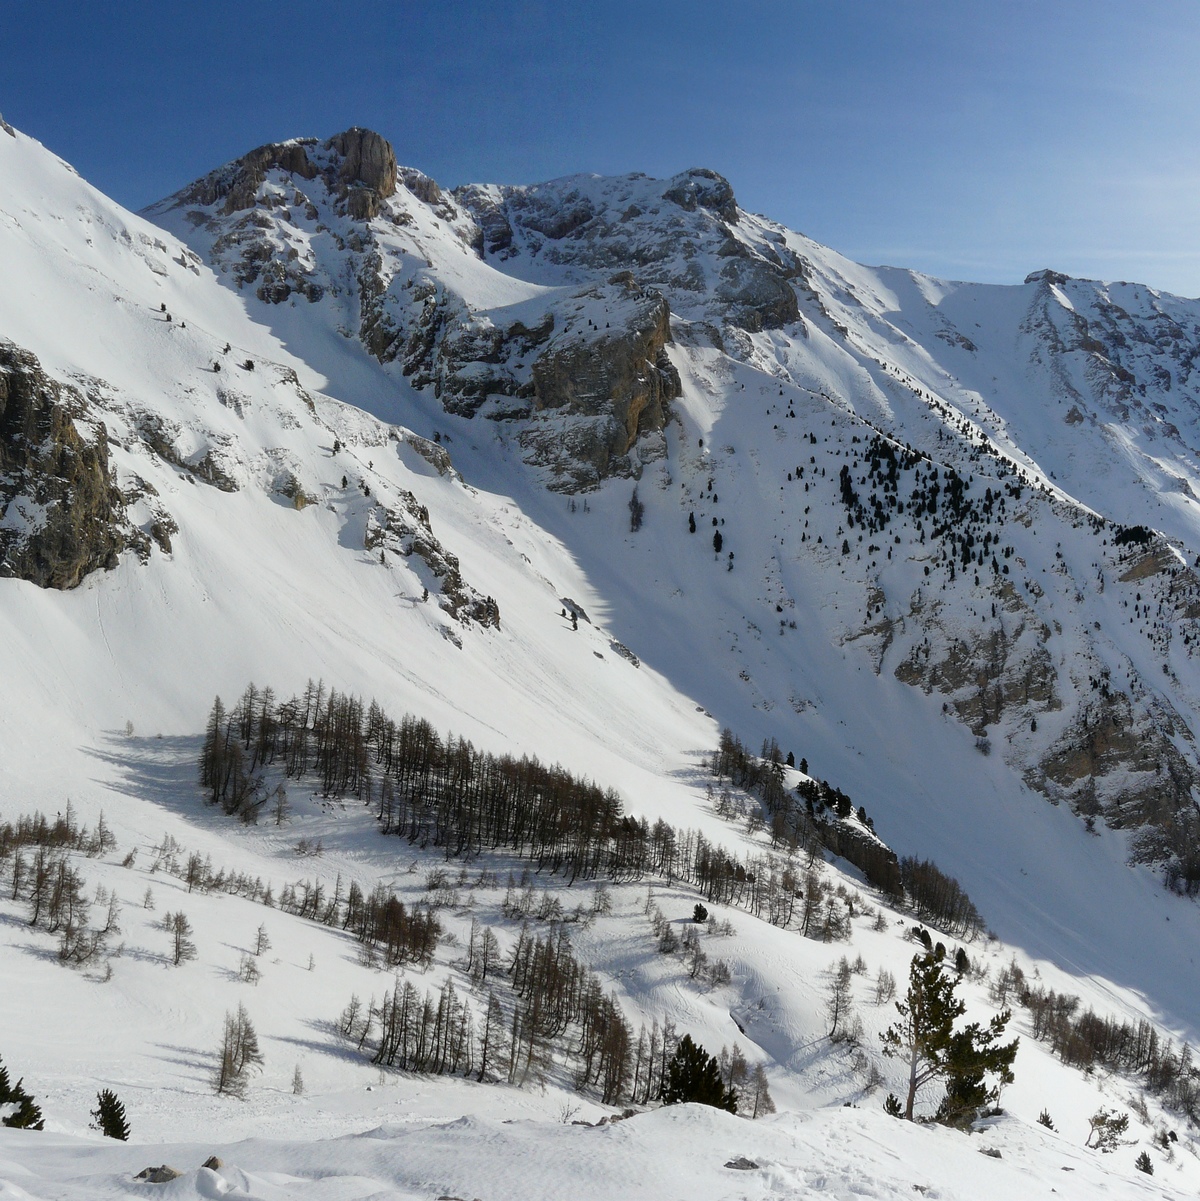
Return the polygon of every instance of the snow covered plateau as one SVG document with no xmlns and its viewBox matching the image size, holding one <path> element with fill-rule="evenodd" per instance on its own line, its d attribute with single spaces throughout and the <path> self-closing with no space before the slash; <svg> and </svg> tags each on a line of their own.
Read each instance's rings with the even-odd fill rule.
<svg viewBox="0 0 1200 1201">
<path fill-rule="evenodd" d="M 1176 1197 L 1200 1190 L 1197 948 L 1200 941 L 1200 301 L 1038 270 L 1019 286 L 965 284 L 855 262 L 738 205 L 731 184 L 710 170 L 442 189 L 368 129 L 260 147 L 137 215 L 120 208 L 39 143 L 0 122 L 0 1055 L 42 1109 L 44 1130 L 0 1128 L 0 1198 L 407 1198 Z M 906 1070 L 882 1050 L 923 938 L 945 946 L 970 1022 L 1010 1008 L 1016 1077 L 968 1132 L 884 1113 Z M 563 828 L 539 852 L 492 795 L 473 826 L 386 766 L 436 731 L 440 780 L 533 778 L 531 806 L 575 788 L 603 837 Z M 738 1113 L 658 1102 L 648 1054 L 675 1033 L 747 1066 Z M 387 1054 L 387 1023 L 407 984 L 447 1016 L 436 1054 Z M 532 1035 L 523 973 L 537 955 L 574 980 L 561 1024 Z M 223 1027 L 243 1005 L 262 1056 L 231 1095 L 217 1095 Z M 970 895 L 968 919 L 920 900 L 913 872 L 928 859 Z M 119 1094 L 133 1131 L 124 1143 L 88 1125 L 100 1089 Z M 723 728 L 752 748 L 751 776 L 715 775 Z M 1098 1150 L 1089 1120 L 1102 1109 L 1130 1118 L 1114 1150 Z M 590 1068 L 627 1033 L 629 1078 Z M 753 1078 L 768 1083 L 774 1110 L 749 1117 Z M 494 1000 L 503 1053 L 483 1049 Z M 920 1116 L 939 1109 L 936 1080 L 917 1096 Z M 135 1177 L 162 1163 L 182 1173 L 164 1184 Z"/>
</svg>

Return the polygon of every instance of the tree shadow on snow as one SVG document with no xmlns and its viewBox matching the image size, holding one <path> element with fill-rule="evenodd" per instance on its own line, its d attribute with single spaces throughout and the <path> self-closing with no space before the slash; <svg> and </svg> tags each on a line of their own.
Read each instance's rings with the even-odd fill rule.
<svg viewBox="0 0 1200 1201">
<path fill-rule="evenodd" d="M 268 1041 L 293 1046 L 306 1051 L 329 1056 L 347 1062 L 370 1066 L 370 1059 L 362 1052 L 358 1051 L 357 1046 L 340 1035 L 334 1022 L 324 1019 L 307 1019 L 304 1024 L 324 1038 L 304 1038 L 292 1036 L 270 1036 Z"/>
<path fill-rule="evenodd" d="M 145 1052 L 152 1057 L 161 1062 L 185 1068 L 196 1074 L 194 1078 L 200 1080 L 207 1086 L 215 1071 L 217 1059 L 216 1053 L 203 1052 L 194 1047 L 157 1042 L 149 1044 L 151 1048 L 156 1048 L 158 1053 L 153 1050 Z"/>
<path fill-rule="evenodd" d="M 138 737 L 112 731 L 104 733 L 102 745 L 84 748 L 86 753 L 115 771 L 93 781 L 110 791 L 153 803 L 192 820 L 216 826 L 228 820 L 218 810 L 210 815 L 202 800 L 197 778 L 202 735 Z M 219 820 L 203 821 L 206 816 Z"/>
</svg>

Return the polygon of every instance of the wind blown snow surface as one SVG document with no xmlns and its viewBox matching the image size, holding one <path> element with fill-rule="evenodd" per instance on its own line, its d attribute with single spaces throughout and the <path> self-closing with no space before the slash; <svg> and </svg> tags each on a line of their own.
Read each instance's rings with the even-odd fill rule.
<svg viewBox="0 0 1200 1201">
<path fill-rule="evenodd" d="M 629 812 L 691 828 L 742 852 L 766 849 L 765 834 L 717 816 L 702 763 L 726 722 L 752 740 L 773 735 L 868 810 L 890 846 L 934 859 L 963 882 L 995 934 L 965 947 L 976 968 L 962 989 L 974 1020 L 996 1011 L 988 986 L 1009 963 L 1108 1016 L 1153 1019 L 1168 1037 L 1195 1038 L 1196 908 L 1128 861 L 1124 834 L 1091 835 L 1069 810 L 1032 794 L 999 754 L 984 758 L 934 695 L 903 685 L 847 636 L 846 592 L 794 550 L 800 505 L 779 495 L 812 430 L 847 451 L 865 416 L 920 428 L 925 419 L 898 370 L 926 382 L 942 368 L 895 333 L 880 314 L 910 314 L 1018 304 L 1015 294 L 866 269 L 802 242 L 831 289 L 873 295 L 838 312 L 864 348 L 857 362 L 815 323 L 802 352 L 780 335 L 772 350 L 795 369 L 781 382 L 763 357 L 737 363 L 700 344 L 672 348 L 684 386 L 662 459 L 643 474 L 644 530 L 628 535 L 629 483 L 612 481 L 572 506 L 524 470 L 504 431 L 450 416 L 340 332 L 337 308 L 266 307 L 228 287 L 184 241 L 113 204 L 30 138 L 0 134 L 0 336 L 36 354 L 50 377 L 82 389 L 105 424 L 112 463 L 142 525 L 162 510 L 179 526 L 170 550 L 131 555 L 67 593 L 0 580 L 0 821 L 72 808 L 90 826 L 104 813 L 117 847 L 79 863 L 88 885 L 121 897 L 121 928 L 110 970 L 60 967 L 54 938 L 27 925 L 27 907 L 0 894 L 0 1057 L 43 1106 L 46 1132 L 0 1130 L 0 1197 L 363 1197 L 895 1197 L 990 1198 L 1194 1196 L 1200 1177 L 1193 1133 L 1130 1080 L 1075 1072 L 1052 1057 L 1019 1009 L 1010 1028 L 1023 1039 L 1003 1111 L 970 1136 L 886 1118 L 881 1097 L 901 1081 L 878 1043 L 895 1010 L 875 1000 L 881 970 L 905 985 L 912 918 L 887 906 L 844 864 L 824 871 L 853 900 L 852 941 L 821 943 L 732 908 L 702 938 L 731 980 L 711 987 L 655 945 L 644 881 L 613 886 L 611 912 L 572 927 L 572 944 L 636 1026 L 669 1020 L 714 1052 L 736 1042 L 766 1069 L 780 1113 L 755 1121 L 689 1105 L 614 1119 L 555 1063 L 534 1088 L 382 1072 L 336 1032 L 336 1018 L 352 994 L 379 998 L 393 979 L 363 963 L 349 934 L 234 896 L 194 891 L 160 864 L 169 844 L 280 888 L 300 880 L 383 882 L 410 905 L 428 897 L 438 868 L 450 874 L 438 911 L 447 933 L 419 988 L 454 978 L 477 1006 L 461 966 L 472 917 L 493 925 L 508 950 L 519 926 L 501 912 L 510 860 L 462 865 L 378 832 L 370 811 L 293 787 L 291 818 L 245 827 L 205 805 L 195 779 L 201 732 L 215 694 L 231 705 L 251 679 L 289 697 L 310 679 L 419 715 L 496 753 L 535 754 L 618 790 Z M 1140 435 L 1111 449 L 1109 485 L 1062 441 L 1062 426 L 1015 405 L 959 409 L 1041 479 L 1098 506 L 1105 486 L 1129 488 L 1128 516 L 1195 538 L 1194 505 L 1179 488 L 1162 503 L 1156 475 L 1184 470 Z M 411 493 L 468 585 L 499 604 L 499 628 L 455 621 L 438 603 L 438 583 L 419 557 L 365 549 L 365 532 Z M 509 307 L 533 317 L 574 280 L 567 272 L 498 271 L 466 253 L 456 232 L 420 225 L 425 250 L 481 314 Z M 257 1025 L 266 1061 L 245 1102 L 216 1097 L 211 1086 L 224 1013 L 243 1002 Z M 865 961 L 852 986 L 860 1038 L 832 1044 L 825 1010 L 830 974 L 843 955 Z M 1128 1144 L 1110 1156 L 1084 1149 L 1088 1117 L 1102 1106 L 1132 1111 Z M 134 1127 L 129 1145 L 103 1140 L 87 1127 L 98 1088 L 116 1089 Z M 198 959 L 172 967 L 160 918 L 178 909 L 192 921 Z M 724 525 L 738 570 L 682 531 L 691 508 Z M 699 893 L 652 880 L 653 900 L 680 931 Z M 1017 536 L 1032 577 L 1058 562 L 1032 521 Z M 832 470 L 808 519 L 827 545 L 838 522 Z M 567 912 L 592 903 L 592 886 L 538 878 Z M 271 936 L 257 985 L 239 978 L 260 924 Z M 1090 563 L 1097 550 L 1083 529 L 1056 539 L 1071 562 Z M 166 1162 L 185 1173 L 169 1185 L 133 1182 L 140 1168 Z M 1113 589 L 1085 612 L 1107 626 L 1124 618 Z M 171 459 L 147 449 L 147 418 L 172 442 Z M 1200 691 L 1189 660 L 1176 657 L 1182 690 Z M 1137 464 L 1138 486 L 1111 483 L 1125 462 Z M 587 611 L 577 631 L 563 615 L 567 597 Z M 973 384 L 964 366 L 952 392 L 960 406 Z M 1142 1149 L 1155 1163 L 1152 1179 L 1132 1167 Z M 422 440 L 438 431 L 454 467 Z M 231 489 L 204 479 L 206 459 Z"/>
</svg>

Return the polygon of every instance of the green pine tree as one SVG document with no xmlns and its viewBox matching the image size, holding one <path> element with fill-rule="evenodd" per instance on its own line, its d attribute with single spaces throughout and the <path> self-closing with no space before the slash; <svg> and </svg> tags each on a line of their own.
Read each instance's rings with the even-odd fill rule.
<svg viewBox="0 0 1200 1201">
<path fill-rule="evenodd" d="M 965 1013 L 965 1004 L 954 994 L 962 979 L 944 971 L 944 952 L 914 956 L 910 969 L 910 982 L 904 1002 L 895 1002 L 901 1019 L 881 1035 L 884 1054 L 908 1065 L 908 1082 L 902 1116 L 911 1122 L 918 1089 L 935 1080 L 946 1081 L 946 1095 L 937 1111 L 936 1120 L 954 1126 L 968 1126 L 983 1105 L 997 1097 L 999 1085 L 1012 1082 L 1012 1067 L 1019 1039 L 1003 1046 L 999 1042 L 1012 1015 L 1008 1009 L 994 1017 L 985 1027 L 975 1022 L 956 1032 L 953 1023 Z M 989 1087 L 987 1077 L 994 1077 L 997 1083 Z"/>
<path fill-rule="evenodd" d="M 0 1120 L 0 1124 L 11 1128 L 39 1130 L 44 1130 L 44 1122 L 42 1112 L 31 1096 L 24 1090 L 22 1078 L 12 1087 L 7 1071 L 0 1061 L 0 1105 L 10 1105 L 15 1103 L 17 1107 L 13 1113 Z"/>
<path fill-rule="evenodd" d="M 733 1113 L 737 1112 L 737 1091 L 731 1088 L 726 1088 L 722 1080 L 718 1060 L 692 1041 L 689 1035 L 685 1035 L 668 1065 L 667 1079 L 663 1087 L 662 1098 L 665 1104 L 695 1102 L 712 1106 Z"/>
<path fill-rule="evenodd" d="M 127 1142 L 130 1134 L 130 1129 L 123 1104 L 112 1090 L 104 1089 L 97 1094 L 97 1108 L 91 1112 L 92 1128 L 99 1130 L 107 1137 Z"/>
</svg>

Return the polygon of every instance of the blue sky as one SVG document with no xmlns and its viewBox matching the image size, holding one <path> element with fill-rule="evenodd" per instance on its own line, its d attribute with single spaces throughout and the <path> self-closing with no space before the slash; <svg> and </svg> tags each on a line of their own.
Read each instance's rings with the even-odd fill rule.
<svg viewBox="0 0 1200 1201">
<path fill-rule="evenodd" d="M 449 186 L 468 181 L 528 182 L 579 171 L 670 173 L 699 164 L 727 175 L 740 201 L 861 260 L 913 267 L 954 278 L 1013 281 L 1044 265 L 1088 277 L 1133 279 L 1196 297 L 1200 292 L 1200 8 L 1196 0 L 1037 0 L 897 0 L 624 2 L 338 2 L 240 3 L 125 0 L 96 4 L 4 0 L 0 25 L 0 111 L 121 202 L 138 208 L 263 141 L 366 124 L 391 139 L 400 158 Z"/>
</svg>

